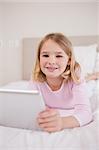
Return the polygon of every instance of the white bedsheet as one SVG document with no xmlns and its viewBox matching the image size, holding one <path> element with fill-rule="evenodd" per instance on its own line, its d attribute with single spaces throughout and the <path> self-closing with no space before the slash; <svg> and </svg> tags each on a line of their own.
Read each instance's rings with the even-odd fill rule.
<svg viewBox="0 0 99 150">
<path fill-rule="evenodd" d="M 96 90 L 96 91 L 92 97 L 91 96 L 91 101 L 94 118 L 94 121 L 87 125 L 79 128 L 70 129 L 66 129 L 59 132 L 51 133 L 46 132 L 42 131 L 34 131 L 19 129 L 1 126 L 0 127 L 0 150 L 99 150 L 99 143 L 98 145 L 99 139 L 99 97 L 98 90 Z M 19 88 L 19 84 L 21 85 L 22 83 L 22 86 L 20 86 L 20 89 L 24 87 L 26 90 L 27 84 L 28 83 L 23 81 L 20 83 L 16 83 L 17 88 Z M 8 87 L 10 88 L 14 86 L 15 84 L 11 83 L 10 86 L 6 86 L 6 88 Z"/>
<path fill-rule="evenodd" d="M 50 150 L 99 150 L 99 143 L 98 145 L 99 137 L 99 131 L 98 122 L 99 120 L 95 119 L 95 121 L 84 127 L 71 129 L 66 129 L 62 131 L 54 133 L 50 133 L 38 131 L 33 131 L 18 129 L 11 128 L 5 127 L 0 126 L 0 149 L 3 150 L 25 150 L 43 150 L 41 149 Z"/>
</svg>

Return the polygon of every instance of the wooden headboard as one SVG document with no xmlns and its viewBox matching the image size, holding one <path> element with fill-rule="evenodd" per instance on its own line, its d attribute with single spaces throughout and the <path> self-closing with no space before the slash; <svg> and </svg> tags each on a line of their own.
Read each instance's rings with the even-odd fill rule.
<svg viewBox="0 0 99 150">
<path fill-rule="evenodd" d="M 42 38 L 34 37 L 32 38 L 24 38 L 23 41 L 23 79 L 25 80 L 29 80 L 31 76 L 31 72 L 33 67 L 33 64 L 35 60 L 37 47 L 41 39 Z M 72 37 L 68 37 L 72 43 L 74 47 L 75 46 L 91 45 L 97 43 L 99 46 L 99 37 L 97 36 L 74 36 Z"/>
</svg>

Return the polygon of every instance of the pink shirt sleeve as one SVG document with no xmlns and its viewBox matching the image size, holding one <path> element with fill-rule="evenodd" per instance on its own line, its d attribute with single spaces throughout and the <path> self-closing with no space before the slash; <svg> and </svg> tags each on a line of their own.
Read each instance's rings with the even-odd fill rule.
<svg viewBox="0 0 99 150">
<path fill-rule="evenodd" d="M 87 93 L 86 83 L 83 81 L 79 84 L 73 84 L 72 93 L 73 91 L 74 106 L 74 114 L 73 116 L 79 121 L 80 125 L 81 126 L 85 125 L 92 121 L 92 113 L 89 99 Z"/>
</svg>

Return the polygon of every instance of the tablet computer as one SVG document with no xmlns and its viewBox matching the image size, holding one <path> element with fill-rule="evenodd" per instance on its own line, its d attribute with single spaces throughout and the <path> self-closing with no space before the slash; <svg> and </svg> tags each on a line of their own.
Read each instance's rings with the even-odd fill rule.
<svg viewBox="0 0 99 150">
<path fill-rule="evenodd" d="M 41 93 L 40 93 L 37 91 L 20 90 L 0 89 L 0 125 L 11 127 L 26 129 L 35 130 L 40 130 L 40 129 L 37 123 L 37 117 L 39 112 L 45 110 L 45 104 L 42 97 Z"/>
</svg>

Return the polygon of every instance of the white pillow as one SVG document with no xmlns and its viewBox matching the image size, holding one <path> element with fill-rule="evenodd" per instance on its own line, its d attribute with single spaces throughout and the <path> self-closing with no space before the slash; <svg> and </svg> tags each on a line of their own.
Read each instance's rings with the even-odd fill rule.
<svg viewBox="0 0 99 150">
<path fill-rule="evenodd" d="M 97 50 L 96 52 L 97 46 L 97 44 L 93 44 L 95 45 L 85 46 L 74 46 L 74 53 L 76 61 L 81 65 L 82 72 L 85 77 L 87 73 L 92 73 L 94 70 L 96 58 Z"/>
</svg>

